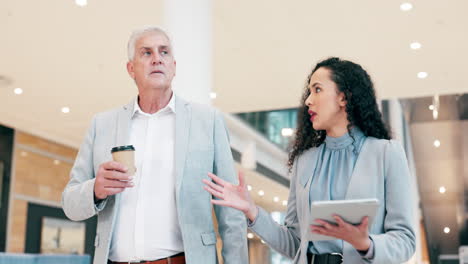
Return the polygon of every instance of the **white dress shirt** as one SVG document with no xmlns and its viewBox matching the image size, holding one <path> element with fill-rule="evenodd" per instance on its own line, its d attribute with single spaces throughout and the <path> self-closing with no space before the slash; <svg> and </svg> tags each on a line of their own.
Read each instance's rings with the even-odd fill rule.
<svg viewBox="0 0 468 264">
<path fill-rule="evenodd" d="M 183 242 L 177 215 L 175 195 L 174 147 L 175 135 L 175 96 L 173 95 L 168 105 L 154 114 L 147 114 L 140 109 L 137 97 L 131 121 L 130 136 L 130 142 L 135 148 L 135 163 L 137 170 L 133 181 L 135 185 L 133 188 L 128 188 L 122 192 L 112 237 L 109 255 L 110 260 L 120 262 L 130 261 L 135 262 L 146 260 L 155 260 L 167 257 L 183 252 Z"/>
</svg>

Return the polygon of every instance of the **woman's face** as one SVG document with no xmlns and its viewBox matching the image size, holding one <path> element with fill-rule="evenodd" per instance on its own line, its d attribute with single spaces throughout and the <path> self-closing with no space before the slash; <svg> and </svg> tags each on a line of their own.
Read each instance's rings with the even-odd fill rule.
<svg viewBox="0 0 468 264">
<path fill-rule="evenodd" d="M 321 67 L 314 72 L 312 76 L 308 87 L 310 92 L 310 93 L 305 102 L 309 110 L 310 118 L 311 121 L 315 130 L 326 130 L 327 133 L 338 128 L 340 130 L 346 127 L 348 123 L 345 109 L 346 103 L 344 93 L 339 91 L 337 85 L 331 80 L 331 72 L 329 69 Z"/>
</svg>

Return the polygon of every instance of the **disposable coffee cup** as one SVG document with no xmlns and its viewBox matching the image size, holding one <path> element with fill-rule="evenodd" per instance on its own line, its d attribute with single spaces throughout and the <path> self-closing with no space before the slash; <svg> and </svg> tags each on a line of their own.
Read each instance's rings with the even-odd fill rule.
<svg viewBox="0 0 468 264">
<path fill-rule="evenodd" d="M 133 176 L 134 175 L 136 171 L 134 154 L 135 152 L 135 148 L 131 145 L 124 145 L 126 146 L 121 146 L 115 147 L 111 149 L 111 153 L 114 161 L 118 162 L 122 164 L 128 168 L 128 173 Z"/>
</svg>

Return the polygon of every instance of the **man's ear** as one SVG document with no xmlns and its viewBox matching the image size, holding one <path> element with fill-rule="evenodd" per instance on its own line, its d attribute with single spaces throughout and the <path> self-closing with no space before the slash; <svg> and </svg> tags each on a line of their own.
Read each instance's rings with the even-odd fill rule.
<svg viewBox="0 0 468 264">
<path fill-rule="evenodd" d="M 126 67 L 127 65 L 127 70 L 132 79 L 135 79 L 135 76 L 133 63 L 132 61 L 128 61 Z"/>
</svg>

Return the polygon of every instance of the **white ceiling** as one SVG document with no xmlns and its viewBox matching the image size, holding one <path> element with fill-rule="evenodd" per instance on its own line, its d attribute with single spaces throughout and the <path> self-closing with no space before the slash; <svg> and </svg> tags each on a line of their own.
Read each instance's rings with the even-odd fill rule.
<svg viewBox="0 0 468 264">
<path fill-rule="evenodd" d="M 465 64 L 468 59 L 468 38 L 466 31 L 468 24 L 468 1 L 460 0 L 447 1 L 413 0 L 414 9 L 405 13 L 399 9 L 400 1 L 377 1 L 369 0 L 341 1 L 337 0 L 321 1 L 300 0 L 287 2 L 278 0 L 236 1 L 218 0 L 213 2 L 214 90 L 218 95 L 213 104 L 227 112 L 240 112 L 295 107 L 298 103 L 307 74 L 318 60 L 334 55 L 353 60 L 365 66 L 375 81 L 380 98 L 425 96 L 437 93 L 443 94 L 468 92 L 468 68 Z M 46 1 L 4 0 L 0 2 L 0 75 L 11 78 L 12 84 L 0 86 L 0 123 L 75 147 L 79 145 L 93 114 L 129 102 L 137 90 L 125 70 L 127 37 L 133 28 L 146 24 L 163 24 L 163 1 L 132 1 L 90 0 L 87 7 L 77 7 L 73 1 L 50 0 Z M 415 51 L 408 47 L 412 41 L 422 42 L 422 49 Z M 415 77 L 418 71 L 428 71 L 429 78 L 422 80 Z M 15 87 L 23 87 L 24 93 L 19 96 L 12 93 Z M 64 106 L 70 107 L 71 112 L 65 115 L 59 111 Z"/>
<path fill-rule="evenodd" d="M 376 85 L 377 93 L 381 98 L 427 96 L 436 93 L 454 93 L 468 91 L 468 67 L 464 64 L 468 58 L 468 37 L 467 33 L 468 23 L 468 1 L 447 1 L 419 0 L 409 1 L 414 4 L 414 9 L 408 12 L 402 12 L 399 7 L 403 1 L 377 1 L 369 0 L 347 1 L 334 0 L 326 1 L 299 1 L 287 2 L 278 0 L 244 1 L 217 1 L 214 8 L 215 24 L 215 90 L 219 91 L 220 96 L 215 103 L 228 111 L 245 111 L 284 108 L 296 106 L 299 102 L 300 95 L 308 74 L 317 61 L 330 56 L 340 56 L 361 64 L 368 70 Z M 416 51 L 410 49 L 409 44 L 414 41 L 420 41 L 422 48 Z M 421 80 L 416 77 L 418 71 L 425 71 L 429 73 L 428 79 Z"/>
</svg>

